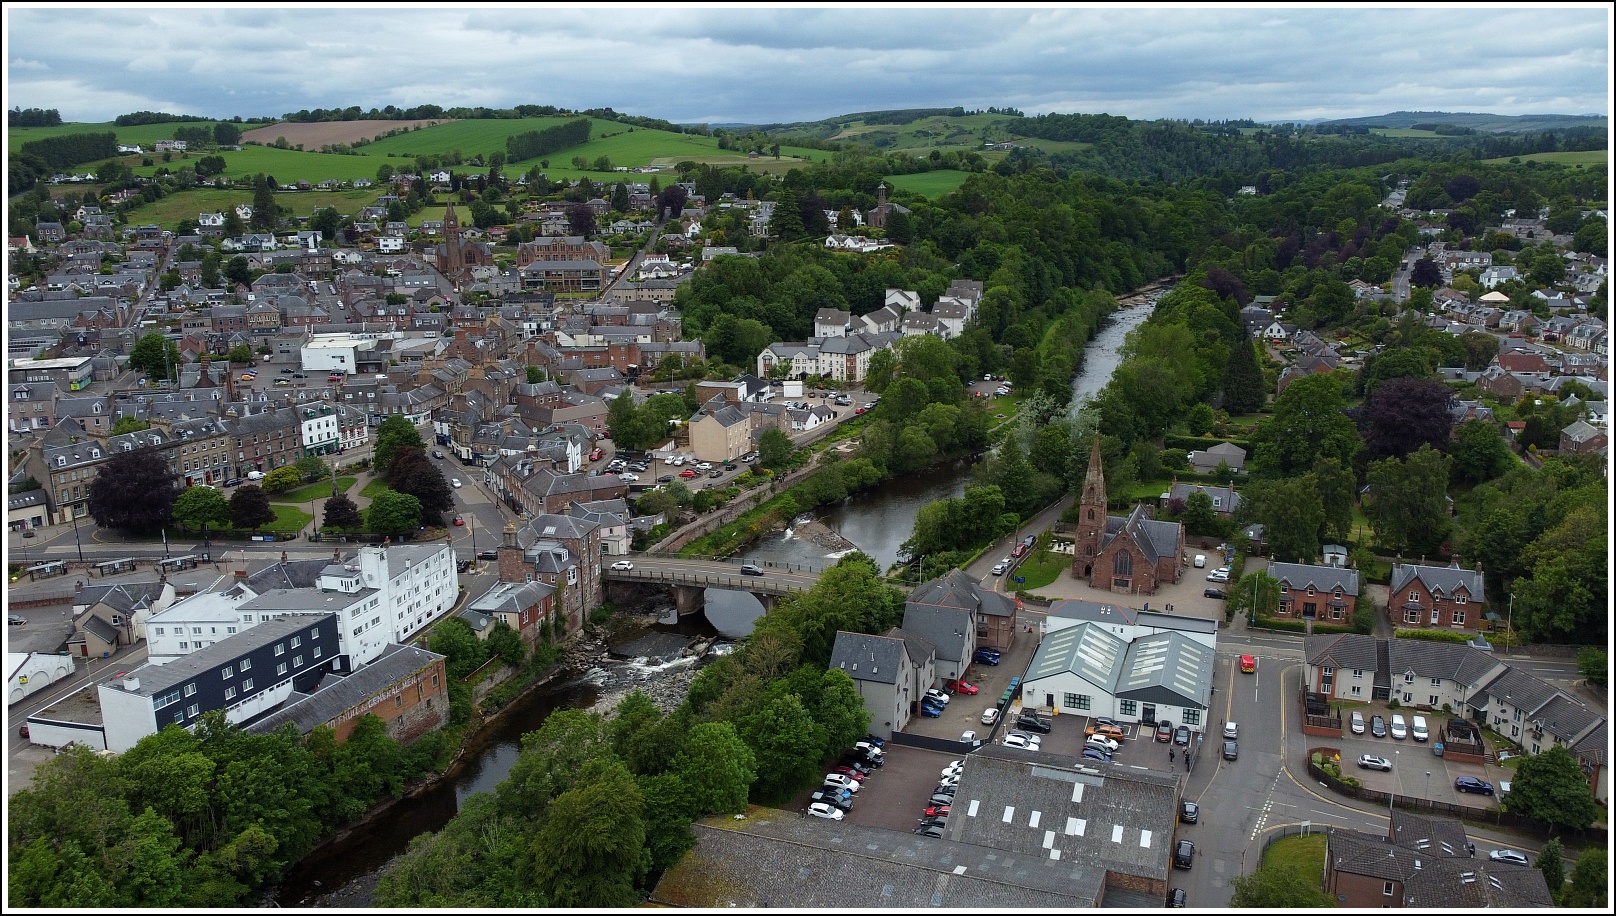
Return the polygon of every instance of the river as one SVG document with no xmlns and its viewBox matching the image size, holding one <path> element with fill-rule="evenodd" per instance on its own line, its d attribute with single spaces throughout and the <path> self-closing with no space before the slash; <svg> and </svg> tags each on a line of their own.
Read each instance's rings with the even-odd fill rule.
<svg viewBox="0 0 1616 916">
<path fill-rule="evenodd" d="M 521 736 L 540 727 L 551 711 L 561 708 L 591 708 L 601 697 L 603 683 L 646 674 L 629 662 L 611 662 L 592 672 L 574 672 L 524 697 L 505 717 L 475 739 L 467 753 L 475 762 L 421 796 L 395 806 L 341 840 L 317 851 L 292 868 L 273 898 L 281 907 L 365 907 L 379 870 L 419 833 L 441 829 L 471 793 L 492 790 L 509 772 L 519 753 Z M 897 560 L 899 545 L 911 535 L 918 511 L 930 502 L 962 495 L 972 462 L 962 458 L 930 469 L 926 474 L 899 478 L 817 514 L 816 519 L 873 557 L 883 570 Z M 1073 382 L 1073 411 L 1104 386 L 1121 359 L 1117 354 L 1127 334 L 1149 316 L 1154 297 L 1122 300 L 1141 303 L 1117 311 L 1087 346 L 1083 367 Z M 708 589 L 706 622 L 698 615 L 656 629 L 690 635 L 745 636 L 763 608 L 749 593 Z M 794 529 L 767 536 L 745 551 L 744 558 L 824 568 L 835 563 L 835 553 L 796 535 Z"/>
</svg>

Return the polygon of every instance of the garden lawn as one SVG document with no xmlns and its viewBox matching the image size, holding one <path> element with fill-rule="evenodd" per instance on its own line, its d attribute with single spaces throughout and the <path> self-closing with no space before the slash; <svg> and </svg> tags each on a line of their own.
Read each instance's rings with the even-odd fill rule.
<svg viewBox="0 0 1616 916">
<path fill-rule="evenodd" d="M 375 478 L 360 491 L 360 495 L 370 500 L 373 500 L 383 493 L 392 491 L 383 478 Z"/>
<path fill-rule="evenodd" d="M 1013 583 L 1016 590 L 1030 590 L 1044 587 L 1054 582 L 1062 572 L 1070 567 L 1071 562 L 1065 555 L 1046 550 L 1038 550 L 1008 574 L 1023 578 L 1026 581 Z"/>
<path fill-rule="evenodd" d="M 314 516 L 293 506 L 271 503 L 271 507 L 275 513 L 275 520 L 259 529 L 263 531 L 290 532 L 300 531 L 313 520 Z"/>
<path fill-rule="evenodd" d="M 331 482 L 329 478 L 293 490 L 270 495 L 271 502 L 290 503 L 303 503 L 323 498 L 329 498 L 331 490 Z M 346 492 L 356 481 L 356 477 L 344 476 L 337 479 L 338 492 Z"/>
</svg>

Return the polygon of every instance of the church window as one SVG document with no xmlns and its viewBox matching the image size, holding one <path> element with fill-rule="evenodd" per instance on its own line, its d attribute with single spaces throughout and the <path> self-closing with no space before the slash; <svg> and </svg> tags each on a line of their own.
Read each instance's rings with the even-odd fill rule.
<svg viewBox="0 0 1616 916">
<path fill-rule="evenodd" d="M 1118 576 L 1130 576 L 1132 572 L 1132 555 L 1124 551 L 1117 554 L 1114 560 L 1114 574 Z"/>
</svg>

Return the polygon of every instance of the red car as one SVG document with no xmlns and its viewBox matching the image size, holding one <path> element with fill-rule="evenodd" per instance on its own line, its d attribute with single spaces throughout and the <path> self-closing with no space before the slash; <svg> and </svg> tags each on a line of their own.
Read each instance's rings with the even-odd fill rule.
<svg viewBox="0 0 1616 916">
<path fill-rule="evenodd" d="M 679 476 L 683 478 L 695 478 L 699 473 L 693 469 L 686 469 L 681 472 Z"/>
<path fill-rule="evenodd" d="M 926 808 L 924 813 L 925 817 L 948 816 L 951 806 L 946 804 L 934 805 Z"/>
<path fill-rule="evenodd" d="M 950 691 L 966 695 L 975 695 L 979 692 L 979 688 L 975 685 L 962 681 L 951 682 Z"/>
<path fill-rule="evenodd" d="M 851 766 L 844 765 L 836 768 L 834 772 L 847 776 L 861 783 L 865 780 L 866 776 Z"/>
<path fill-rule="evenodd" d="M 462 516 L 455 516 L 453 519 L 453 524 L 456 526 L 464 526 L 464 522 Z"/>
<path fill-rule="evenodd" d="M 595 448 L 588 456 L 590 461 L 598 461 L 603 455 L 603 450 L 599 448 Z"/>
</svg>

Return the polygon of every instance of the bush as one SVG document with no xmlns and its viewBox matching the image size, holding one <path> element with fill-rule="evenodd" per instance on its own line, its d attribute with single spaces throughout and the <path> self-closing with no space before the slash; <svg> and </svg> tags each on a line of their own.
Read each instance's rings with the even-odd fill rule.
<svg viewBox="0 0 1616 916">
<path fill-rule="evenodd" d="M 1470 641 L 1471 637 L 1465 634 L 1446 631 L 1396 629 L 1393 634 L 1398 638 L 1457 643 L 1464 643 Z"/>
<path fill-rule="evenodd" d="M 1307 628 L 1305 621 L 1259 617 L 1253 625 L 1260 628 L 1267 628 L 1289 632 L 1306 632 Z M 1331 624 L 1315 623 L 1312 632 L 1316 635 L 1328 635 L 1352 633 L 1357 631 L 1352 627 Z"/>
<path fill-rule="evenodd" d="M 1389 699 L 1388 704 L 1388 709 L 1396 709 L 1400 708 L 1400 701 L 1394 696 Z"/>
</svg>

